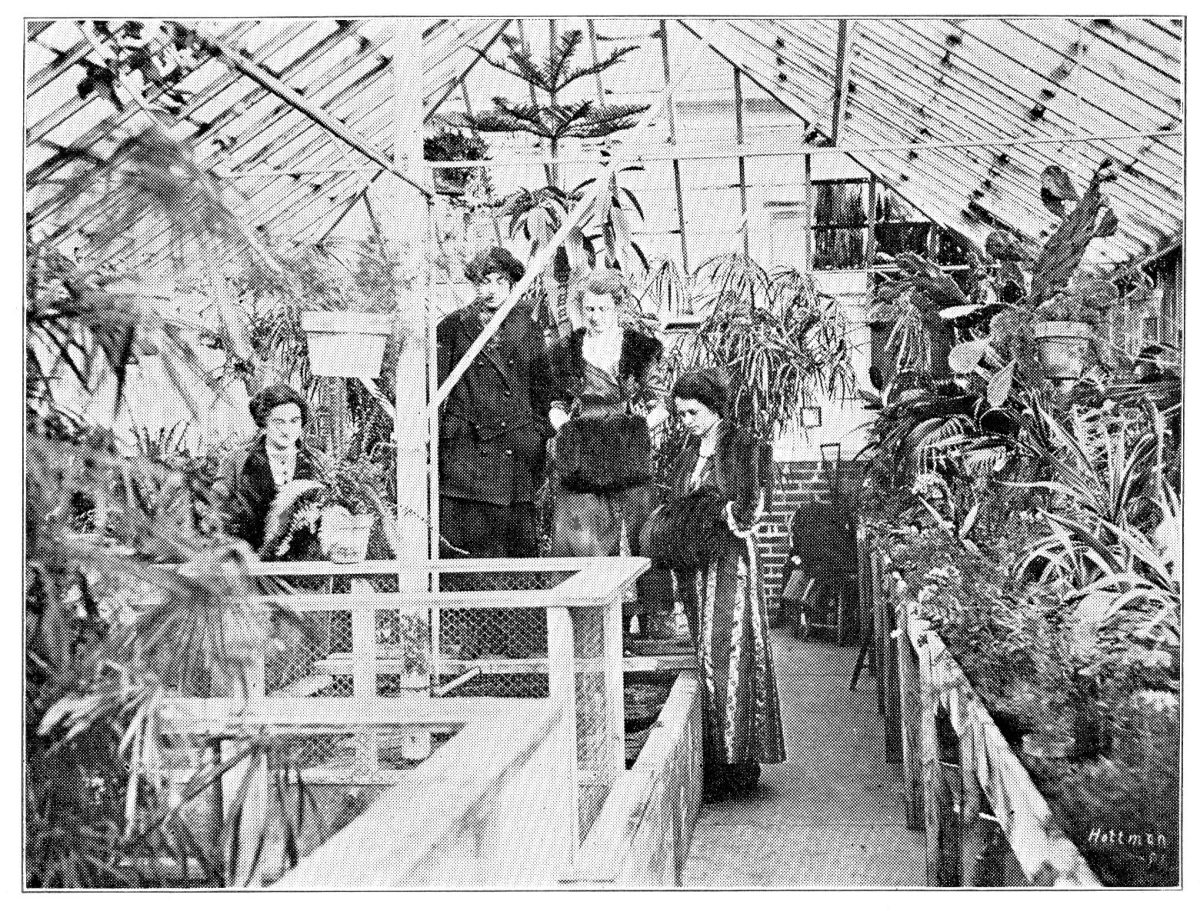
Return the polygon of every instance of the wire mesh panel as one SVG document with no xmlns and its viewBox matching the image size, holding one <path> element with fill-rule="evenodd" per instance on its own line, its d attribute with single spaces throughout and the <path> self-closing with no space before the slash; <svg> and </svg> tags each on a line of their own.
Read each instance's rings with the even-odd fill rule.
<svg viewBox="0 0 1200 911">
<path fill-rule="evenodd" d="M 572 612 L 575 652 L 574 682 L 575 686 L 576 754 L 579 788 L 580 838 L 585 838 L 599 812 L 612 781 L 606 773 L 609 757 L 608 719 L 609 715 L 604 673 L 604 612 L 595 610 L 576 610 Z"/>
<path fill-rule="evenodd" d="M 380 574 L 385 561 L 339 569 L 316 563 L 302 567 L 302 573 L 349 576 L 322 588 L 251 597 L 241 608 L 267 633 L 267 652 L 255 651 L 247 702 L 231 691 L 180 694 L 229 697 L 199 700 L 184 713 L 192 742 L 180 746 L 171 774 L 180 775 L 205 765 L 200 757 L 216 740 L 251 742 L 267 734 L 271 752 L 252 769 L 257 819 L 270 815 L 271 782 L 298 774 L 305 785 L 327 787 L 335 801 L 355 789 L 401 782 L 446 742 L 478 722 L 488 724 L 499 752 L 513 732 L 497 719 L 531 719 L 546 725 L 537 754 L 537 784 L 559 796 L 544 824 L 554 826 L 573 858 L 625 766 L 622 634 L 622 596 L 649 564 L 642 557 L 508 560 L 437 561 L 428 567 L 431 589 L 397 594 Z M 523 767 L 517 754 L 501 760 Z M 258 648 L 264 640 L 246 635 Z"/>
<path fill-rule="evenodd" d="M 354 695 L 348 657 L 352 647 L 352 614 L 344 605 L 333 602 L 328 609 L 305 610 L 274 621 L 273 635 L 265 660 L 265 693 L 269 696 L 302 696 L 347 697 Z"/>
<path fill-rule="evenodd" d="M 409 748 L 409 731 L 394 725 L 362 725 L 291 732 L 274 739 L 268 765 L 271 770 L 296 770 L 309 782 L 369 781 L 387 779 L 377 773 L 397 772 L 415 767 L 427 757 L 415 758 Z M 431 753 L 453 738 L 453 731 L 434 731 L 431 737 Z"/>
<path fill-rule="evenodd" d="M 451 685 L 470 672 L 474 676 L 446 691 L 447 696 L 489 696 L 515 698 L 544 698 L 549 695 L 547 622 L 545 609 L 505 608 L 504 592 L 552 589 L 572 574 L 568 572 L 506 571 L 483 572 L 442 572 L 439 589 L 444 592 L 485 591 L 496 593 L 496 607 L 465 608 L 437 607 L 435 653 L 435 688 Z"/>
</svg>

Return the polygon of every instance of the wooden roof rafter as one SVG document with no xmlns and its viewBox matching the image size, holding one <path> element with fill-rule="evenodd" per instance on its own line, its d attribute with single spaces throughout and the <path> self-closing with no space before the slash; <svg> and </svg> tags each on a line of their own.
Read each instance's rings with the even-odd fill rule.
<svg viewBox="0 0 1200 911">
<path fill-rule="evenodd" d="M 1106 156 L 1133 170 L 1106 189 L 1122 223 L 1118 236 L 1096 244 L 1106 256 L 1139 256 L 1179 229 L 1181 149 L 1180 78 L 1181 24 L 1166 19 L 871 19 L 843 32 L 836 17 L 823 19 L 733 20 L 679 20 L 684 27 L 798 119 L 796 154 L 813 154 L 816 142 L 833 139 L 926 216 L 980 239 L 987 229 L 963 212 L 976 209 L 1036 232 L 1053 224 L 1039 203 L 1040 171 L 1061 160 L 1080 177 Z M 213 138 L 198 140 L 198 159 L 229 181 L 235 177 L 256 223 L 269 226 L 275 236 L 314 240 L 361 190 L 361 180 L 385 168 L 301 111 L 213 57 L 184 77 L 190 92 L 172 129 Z M 376 52 L 386 56 L 388 39 L 375 20 L 264 21 L 213 26 L 219 38 L 237 49 L 243 41 L 266 71 L 319 107 L 346 124 L 387 162 L 394 162 L 386 112 L 384 75 L 368 76 Z M 90 166 L 72 155 L 71 147 L 104 156 L 135 123 L 131 109 L 114 113 L 98 97 L 78 98 L 74 84 L 84 71 L 63 61 L 90 55 L 62 25 L 43 36 L 26 92 L 38 91 L 29 141 L 32 222 L 55 231 L 57 180 Z M 478 45 L 499 40 L 508 20 L 440 18 L 422 31 L 426 121 L 479 61 Z M 376 45 L 361 53 L 338 42 L 361 33 Z M 990 137 L 995 133 L 1007 138 L 984 146 L 955 140 Z M 68 233 L 96 216 L 90 213 L 60 228 Z M 730 154 L 756 154 L 739 142 Z M 686 142 L 673 150 L 681 160 L 689 154 Z M 488 167 L 517 166 L 515 161 L 496 161 Z M 150 104 L 160 89 L 147 83 Z M 133 255 L 154 254 L 154 242 Z"/>
<path fill-rule="evenodd" d="M 176 117 L 177 123 L 188 118 L 239 82 L 237 74 L 229 71 L 227 76 L 217 80 L 203 91 L 190 98 Z M 115 143 L 114 137 L 126 126 L 130 115 L 121 117 L 111 116 L 102 120 L 75 140 L 71 145 L 88 150 L 106 139 Z M 310 27 L 305 22 L 295 25 L 276 36 L 278 43 L 270 49 L 277 52 Z M 220 115 L 211 122 L 211 133 L 221 126 L 223 120 L 235 119 L 240 101 L 227 105 Z M 53 172 L 38 164 L 31 171 L 28 179 L 29 183 L 36 183 Z M 293 65 L 298 65 L 306 56 L 301 56 Z"/>
<path fill-rule="evenodd" d="M 302 117 L 290 104 L 267 93 L 259 102 L 277 101 L 268 115 L 255 124 L 254 136 L 230 150 L 226 163 L 230 171 L 253 167 L 279 153 L 289 145 L 316 135 L 326 137 L 332 142 L 335 138 L 317 122 Z M 317 76 L 299 92 L 309 103 L 328 111 L 335 110 L 339 103 L 387 78 L 387 65 L 376 58 L 362 57 L 343 60 Z M 293 163 L 294 159 L 289 157 L 285 163 Z"/>
<path fill-rule="evenodd" d="M 431 104 L 427 103 L 426 109 L 423 115 L 423 122 L 428 123 L 444 103 L 465 80 L 479 61 L 484 58 L 495 42 L 504 32 L 513 19 L 503 19 L 492 35 L 466 67 L 450 80 L 442 94 Z"/>
<path fill-rule="evenodd" d="M 976 136 L 1001 129 L 1029 136 L 1027 140 L 1004 146 L 1004 184 L 1008 197 L 1015 200 L 1037 198 L 1040 192 L 1042 168 L 1061 162 L 1061 157 L 1052 147 L 1051 136 L 1055 134 L 1049 127 L 1042 129 L 1029 123 L 998 116 L 986 122 L 977 111 L 960 107 L 957 119 L 965 134 Z M 1114 160 L 1123 163 L 1134 157 L 1123 145 L 1102 137 L 1084 137 L 1091 149 L 1073 141 L 1069 143 L 1077 152 L 1078 157 L 1091 162 L 1092 167 L 1098 166 L 1108 150 Z M 1141 199 L 1145 205 L 1173 205 L 1170 195 L 1162 195 L 1142 181 L 1129 181 L 1112 191 L 1117 197 L 1128 196 Z M 917 96 L 925 86 L 912 82 L 920 71 L 917 67 L 904 68 L 881 59 L 877 64 L 885 69 L 887 81 L 896 86 L 914 86 L 907 93 Z M 887 103 L 876 101 L 878 77 L 863 77 L 859 83 L 860 102 L 882 112 Z M 998 182 L 998 170 L 993 161 L 964 162 L 963 166 L 972 169 L 978 178 L 977 186 Z M 918 171 L 917 162 L 905 163 Z M 989 146 L 994 152 L 1001 146 Z M 1058 135 L 1071 139 L 1060 131 Z"/>
<path fill-rule="evenodd" d="M 832 145 L 840 145 L 847 110 L 855 25 L 854 20 L 839 19 L 834 83 L 835 89 L 832 105 L 832 120 L 830 134 Z"/>
<path fill-rule="evenodd" d="M 858 91 L 849 95 L 848 110 L 861 105 L 858 144 L 900 144 L 907 138 L 925 135 L 955 139 L 953 128 L 971 109 L 931 109 L 932 121 L 949 132 L 940 133 L 913 118 L 917 110 L 904 111 L 894 106 L 913 97 L 911 89 L 899 100 L 893 85 L 873 82 L 870 67 L 883 59 L 896 69 L 896 59 L 914 51 L 903 39 L 880 37 L 896 30 L 908 30 L 939 50 L 929 49 L 930 58 L 913 61 L 888 79 L 924 76 L 947 51 L 932 35 L 941 36 L 953 50 L 952 33 L 971 24 L 887 19 L 864 21 L 870 40 L 863 44 L 865 76 L 856 68 L 854 80 Z M 1123 165 L 1143 158 L 1143 149 L 1149 152 L 1148 171 L 1158 167 L 1178 173 L 1178 160 L 1172 153 L 1176 140 L 1159 134 L 1172 132 L 1168 122 L 1149 121 L 1143 107 L 1140 119 L 1127 117 L 1106 129 L 1058 116 L 1051 104 L 1046 120 L 1022 117 L 1038 103 L 1003 102 L 1014 91 L 1013 87 L 983 87 L 975 94 L 986 101 L 986 110 L 1006 116 L 1016 136 L 1045 137 L 1048 132 L 1148 136 L 1136 152 L 1124 146 L 1122 140 L 1073 145 L 1076 157 L 1097 163 L 1107 155 Z M 792 75 L 790 79 L 772 82 L 775 93 L 794 97 L 796 83 L 803 83 L 810 94 L 819 94 L 822 83 L 832 86 L 833 66 L 824 78 L 825 61 L 816 50 L 818 35 L 832 35 L 832 23 L 809 20 L 738 20 L 729 25 L 730 34 L 738 32 L 747 40 L 734 42 L 740 54 L 756 56 L 760 77 Z M 888 164 L 893 155 L 874 155 L 866 165 L 896 189 L 905 173 L 924 202 L 920 210 L 937 210 L 935 219 L 980 237 L 979 228 L 963 222 L 966 211 L 981 200 L 963 196 L 989 181 L 989 163 L 974 156 L 946 152 L 947 163 L 925 161 L 926 156 Z M 1179 212 L 1179 197 L 1170 181 L 1157 182 L 1153 174 L 1122 181 L 1111 190 L 1115 205 L 1129 212 L 1119 235 L 1102 246 L 1125 255 L 1155 242 L 1161 232 L 1145 230 L 1141 213 L 1161 208 Z M 1050 219 L 1040 205 L 1040 170 L 1030 161 L 1028 181 L 1004 182 L 1018 204 L 1006 212 L 1007 220 L 1044 226 Z M 1055 153 L 1039 146 L 1032 152 L 1019 146 L 1002 159 L 1045 159 Z M 964 185 L 961 175 L 963 166 L 977 173 L 978 181 Z M 943 68 L 946 83 L 962 77 L 958 67 Z M 1041 91 L 1017 80 L 1016 91 Z M 991 130 L 977 126 L 974 135 L 986 135 L 995 130 L 993 118 Z M 984 67 L 979 60 L 970 60 L 961 69 Z M 721 34 L 720 45 L 731 47 L 720 30 L 709 37 Z M 889 128 L 879 129 L 890 117 L 895 121 Z M 1151 149 L 1171 150 L 1158 156 Z M 797 73 L 808 73 L 808 80 L 798 78 Z M 825 56 L 832 42 L 826 37 Z"/>
<path fill-rule="evenodd" d="M 90 105 L 105 103 L 91 95 L 83 99 L 74 91 L 70 91 L 64 103 L 44 117 L 36 124 L 27 130 L 28 141 L 33 142 L 47 135 Z M 89 147 L 101 138 L 121 128 L 128 120 L 132 112 L 122 112 L 118 111 L 78 137 L 73 142 L 84 147 Z M 239 23 L 232 27 L 231 31 L 241 34 L 249 32 L 253 27 L 251 23 Z M 188 116 L 190 106 L 186 102 L 176 118 L 182 120 Z M 156 102 L 161 94 L 161 90 L 148 98 L 149 102 Z M 56 78 L 73 79 L 73 76 L 65 72 Z M 308 26 L 296 26 L 301 32 Z"/>
<path fill-rule="evenodd" d="M 721 58 L 737 68 L 755 85 L 801 121 L 810 131 L 816 131 L 813 138 L 819 138 L 821 134 L 816 115 L 796 93 L 794 87 L 772 86 L 769 74 L 764 74 L 760 66 L 735 59 L 728 53 L 715 45 L 707 34 L 702 34 L 691 26 L 688 20 L 678 19 L 679 23 L 696 38 L 704 43 Z M 926 208 L 913 201 L 902 186 L 879 175 L 882 182 L 912 208 L 931 220 L 933 220 Z M 875 171 L 864 163 L 856 154 L 847 154 L 849 158 L 871 173 Z"/>
<path fill-rule="evenodd" d="M 432 192 L 411 179 L 371 143 L 357 135 L 316 105 L 312 104 L 260 65 L 238 53 L 215 37 L 206 35 L 205 39 L 215 48 L 219 50 L 226 61 L 269 92 L 283 99 L 299 112 L 317 123 L 339 138 L 353 149 L 395 175 L 415 189 L 428 199 L 432 197 Z"/>
<path fill-rule="evenodd" d="M 1045 120 L 1034 122 L 1016 115 L 1014 111 L 999 107 L 986 119 L 982 112 L 960 107 L 963 122 L 975 125 L 976 129 L 984 127 L 1007 129 L 1017 135 L 1027 135 L 1032 138 L 1041 138 L 1053 134 L 1067 135 L 1070 125 L 1052 116 Z M 952 88 L 966 92 L 1003 89 L 1001 85 L 979 81 L 984 74 L 975 75 L 971 66 L 964 63 L 955 67 L 945 74 L 945 82 Z M 880 58 L 880 65 L 888 72 L 888 78 L 910 84 L 919 70 L 920 61 L 909 57 L 907 49 L 898 46 L 893 49 L 901 59 L 898 63 L 891 62 L 886 58 Z M 1106 149 L 1104 145 L 1105 140 L 1098 139 L 1097 150 L 1111 152 L 1114 158 L 1127 154 L 1123 149 L 1114 146 Z M 1040 182 L 1040 169 L 1029 168 L 1029 174 Z M 1024 100 L 1031 108 L 1038 101 L 1027 96 Z M 868 23 L 864 25 L 868 29 L 873 28 L 874 23 Z M 914 65 L 903 66 L 906 61 Z M 1045 163 L 1055 163 L 1052 159 Z"/>
<path fill-rule="evenodd" d="M 294 142 L 308 140 L 292 160 L 312 160 L 313 154 L 322 154 L 330 161 L 345 160 L 345 148 L 324 125 L 309 119 L 301 129 L 286 130 L 275 145 L 263 151 L 274 155 Z M 388 67 L 372 65 L 370 73 L 357 75 L 354 81 L 338 88 L 337 81 L 370 58 L 359 55 L 359 60 L 335 64 L 336 73 L 327 70 L 313 75 L 315 97 L 319 98 L 321 89 L 333 87 L 338 89 L 332 97 L 322 99 L 323 105 L 332 107 L 340 100 L 363 94 L 376 82 L 389 79 Z M 307 185 L 302 189 L 298 186 L 266 207 L 261 206 L 259 198 L 274 199 L 277 195 L 267 179 L 246 196 L 257 224 L 268 227 L 285 210 L 293 210 L 313 204 L 314 198 Z M 338 175 L 322 182 L 321 207 L 327 210 L 345 202 L 340 197 L 343 184 L 353 183 Z M 346 123 L 352 129 L 358 121 L 373 117 L 384 119 L 379 129 L 361 140 L 370 142 L 380 135 L 386 136 L 387 113 L 368 108 L 347 116 Z M 271 124 L 283 124 L 287 117 L 305 113 L 295 111 L 288 99 L 277 99 L 279 103 L 273 107 Z M 165 249 L 164 242 L 153 245 L 156 238 L 152 234 L 145 243 L 129 251 L 123 259 L 143 254 L 151 257 Z M 253 106 L 272 96 L 262 89 L 263 97 L 258 97 L 241 114 L 253 114 Z M 255 154 L 244 160 L 258 160 Z M 381 49 L 376 46 L 370 52 L 376 53 Z M 329 192 L 338 189 L 337 195 Z"/>
</svg>

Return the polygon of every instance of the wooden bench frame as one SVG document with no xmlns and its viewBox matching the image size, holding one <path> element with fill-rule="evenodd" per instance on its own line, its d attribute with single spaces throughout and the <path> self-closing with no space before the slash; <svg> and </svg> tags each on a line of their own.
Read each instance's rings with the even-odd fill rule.
<svg viewBox="0 0 1200 911">
<path fill-rule="evenodd" d="M 260 657 L 253 668 L 247 700 L 175 697 L 168 707 L 178 730 L 214 743 L 267 730 L 343 730 L 363 732 L 363 753 L 372 758 L 359 771 L 364 779 L 378 778 L 378 740 L 382 729 L 457 730 L 456 740 L 482 719 L 507 711 L 510 703 L 541 703 L 544 715 L 555 719 L 557 785 L 575 806 L 569 831 L 562 833 L 571 862 L 612 786 L 625 771 L 622 599 L 624 593 L 651 564 L 641 557 L 562 558 L 439 560 L 416 565 L 394 561 L 369 561 L 348 565 L 319 562 L 250 564 L 250 576 L 366 576 L 395 574 L 403 579 L 426 578 L 430 589 L 386 594 L 354 586 L 348 595 L 314 594 L 249 597 L 245 602 L 263 607 L 284 606 L 299 612 L 337 610 L 351 613 L 353 649 L 350 664 L 356 694 L 372 695 L 330 699 L 265 696 L 265 660 Z M 549 699 L 441 698 L 412 694 L 398 698 L 376 697 L 380 664 L 375 630 L 377 610 L 431 608 L 547 611 Z M 441 573 L 571 573 L 569 577 L 548 590 L 437 592 Z M 577 754 L 579 707 L 576 688 L 579 673 L 589 667 L 602 681 L 604 716 L 588 716 L 595 728 L 587 733 L 592 767 L 580 769 Z M 259 768 L 243 818 L 246 826 L 261 825 L 266 806 L 265 768 Z M 577 626 L 586 619 L 597 631 L 600 654 L 591 657 L 577 656 Z"/>
<path fill-rule="evenodd" d="M 1019 867 L 1011 884 L 1076 888 L 1103 887 L 1072 841 L 1067 838 L 1026 770 L 1005 739 L 985 705 L 937 633 L 919 616 L 917 601 L 903 579 L 882 558 L 876 561 L 873 588 L 878 616 L 892 618 L 896 634 L 888 638 L 883 666 L 896 669 L 895 682 L 888 686 L 888 673 L 880 673 L 880 690 L 886 689 L 886 722 L 898 731 L 902 755 L 906 816 L 911 828 L 925 830 L 928 885 L 937 886 L 942 861 L 940 847 L 942 814 L 957 810 L 961 830 L 958 882 L 971 886 L 986 832 L 981 807 L 985 797 Z M 958 742 L 963 791 L 958 808 L 943 807 L 944 770 L 938 747 L 937 718 L 939 711 L 947 716 Z"/>
</svg>

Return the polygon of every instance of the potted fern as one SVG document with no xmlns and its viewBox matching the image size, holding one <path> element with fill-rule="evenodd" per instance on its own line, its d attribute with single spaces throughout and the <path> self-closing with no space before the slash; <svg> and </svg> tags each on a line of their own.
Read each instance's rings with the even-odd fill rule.
<svg viewBox="0 0 1200 911">
<path fill-rule="evenodd" d="M 293 480 L 279 491 L 266 520 L 263 546 L 260 553 L 265 560 L 327 558 L 338 563 L 355 563 L 365 559 L 372 531 L 384 509 L 377 490 L 383 485 L 382 470 L 372 463 L 343 458 L 321 465 L 318 480 Z"/>
</svg>

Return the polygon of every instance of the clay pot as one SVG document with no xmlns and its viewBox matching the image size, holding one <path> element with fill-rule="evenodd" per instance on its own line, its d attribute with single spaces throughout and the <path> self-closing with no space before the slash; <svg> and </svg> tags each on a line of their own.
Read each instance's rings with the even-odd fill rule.
<svg viewBox="0 0 1200 911">
<path fill-rule="evenodd" d="M 393 315 L 386 313 L 371 313 L 344 311 L 304 311 L 301 315 L 301 325 L 306 334 L 312 373 L 318 376 L 343 377 L 371 379 L 379 376 L 387 340 L 393 330 Z"/>
<path fill-rule="evenodd" d="M 322 512 L 320 527 L 320 538 L 323 551 L 333 563 L 356 563 L 365 560 L 371 533 L 377 519 L 374 513 L 353 516 L 344 506 L 330 506 Z"/>
<path fill-rule="evenodd" d="M 1033 324 L 1033 335 L 1037 342 L 1040 359 L 1048 377 L 1057 380 L 1077 380 L 1082 376 L 1090 360 L 1094 334 L 1092 326 L 1086 323 L 1070 321 L 1046 321 Z"/>
</svg>

